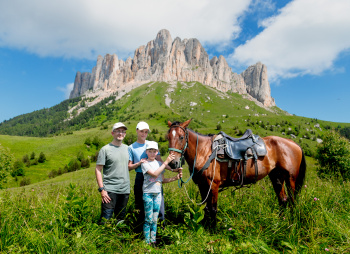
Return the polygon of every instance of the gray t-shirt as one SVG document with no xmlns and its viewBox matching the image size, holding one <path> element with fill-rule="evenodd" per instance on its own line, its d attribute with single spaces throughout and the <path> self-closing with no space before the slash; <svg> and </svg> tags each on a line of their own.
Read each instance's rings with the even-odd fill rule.
<svg viewBox="0 0 350 254">
<path fill-rule="evenodd" d="M 158 169 L 162 164 L 162 163 L 156 160 L 154 160 L 154 161 L 142 163 L 141 167 L 144 175 L 143 190 L 144 193 L 160 193 L 161 191 L 161 184 L 163 180 L 163 176 L 164 172 L 160 173 L 158 177 L 154 177 L 148 174 L 147 171 L 151 169 L 154 171 Z"/>
<path fill-rule="evenodd" d="M 128 146 L 124 144 L 118 147 L 110 143 L 101 148 L 97 160 L 96 165 L 103 165 L 103 183 L 106 191 L 119 194 L 130 194 L 130 180 L 128 166 L 129 157 L 128 150 Z"/>
</svg>

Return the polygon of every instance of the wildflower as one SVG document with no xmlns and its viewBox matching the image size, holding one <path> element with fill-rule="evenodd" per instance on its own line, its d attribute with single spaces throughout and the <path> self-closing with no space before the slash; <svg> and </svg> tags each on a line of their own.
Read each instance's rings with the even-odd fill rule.
<svg viewBox="0 0 350 254">
<path fill-rule="evenodd" d="M 227 229 L 230 231 L 232 231 L 232 228 Z"/>
<path fill-rule="evenodd" d="M 304 185 L 305 188 L 307 188 L 307 185 Z"/>
<path fill-rule="evenodd" d="M 319 200 L 319 199 L 315 197 L 314 200 L 315 201 Z"/>
<path fill-rule="evenodd" d="M 325 251 L 329 251 L 329 249 L 327 248 L 325 248 Z"/>
</svg>

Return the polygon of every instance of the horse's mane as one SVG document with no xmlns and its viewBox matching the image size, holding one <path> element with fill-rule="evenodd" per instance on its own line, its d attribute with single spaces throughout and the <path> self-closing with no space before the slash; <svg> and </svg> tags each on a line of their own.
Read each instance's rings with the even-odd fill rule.
<svg viewBox="0 0 350 254">
<path fill-rule="evenodd" d="M 205 135 L 197 132 L 189 128 L 186 128 L 186 129 L 199 135 L 205 137 L 211 137 L 215 135 L 216 134 L 209 134 Z M 177 126 L 181 124 L 181 122 L 177 121 L 175 121 L 171 124 L 170 128 L 174 126 Z"/>
</svg>

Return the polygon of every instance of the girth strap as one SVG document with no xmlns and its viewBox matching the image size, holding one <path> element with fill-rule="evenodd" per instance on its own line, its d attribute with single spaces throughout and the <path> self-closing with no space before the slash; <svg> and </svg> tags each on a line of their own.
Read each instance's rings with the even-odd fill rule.
<svg viewBox="0 0 350 254">
<path fill-rule="evenodd" d="M 208 168 L 212 160 L 215 158 L 217 149 L 219 148 L 217 146 L 213 151 L 211 155 L 209 157 L 207 161 L 203 167 L 198 171 L 198 174 L 202 175 L 205 169 L 206 170 Z"/>
</svg>

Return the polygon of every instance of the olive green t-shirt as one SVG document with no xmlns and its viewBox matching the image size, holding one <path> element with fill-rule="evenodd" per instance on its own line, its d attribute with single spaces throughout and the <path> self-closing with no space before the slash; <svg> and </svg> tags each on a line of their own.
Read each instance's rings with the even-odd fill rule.
<svg viewBox="0 0 350 254">
<path fill-rule="evenodd" d="M 129 155 L 128 150 L 128 146 L 124 144 L 118 147 L 110 143 L 100 149 L 96 164 L 99 165 L 103 165 L 103 181 L 104 187 L 106 191 L 115 193 L 120 194 L 130 194 L 130 180 L 128 167 Z"/>
</svg>

